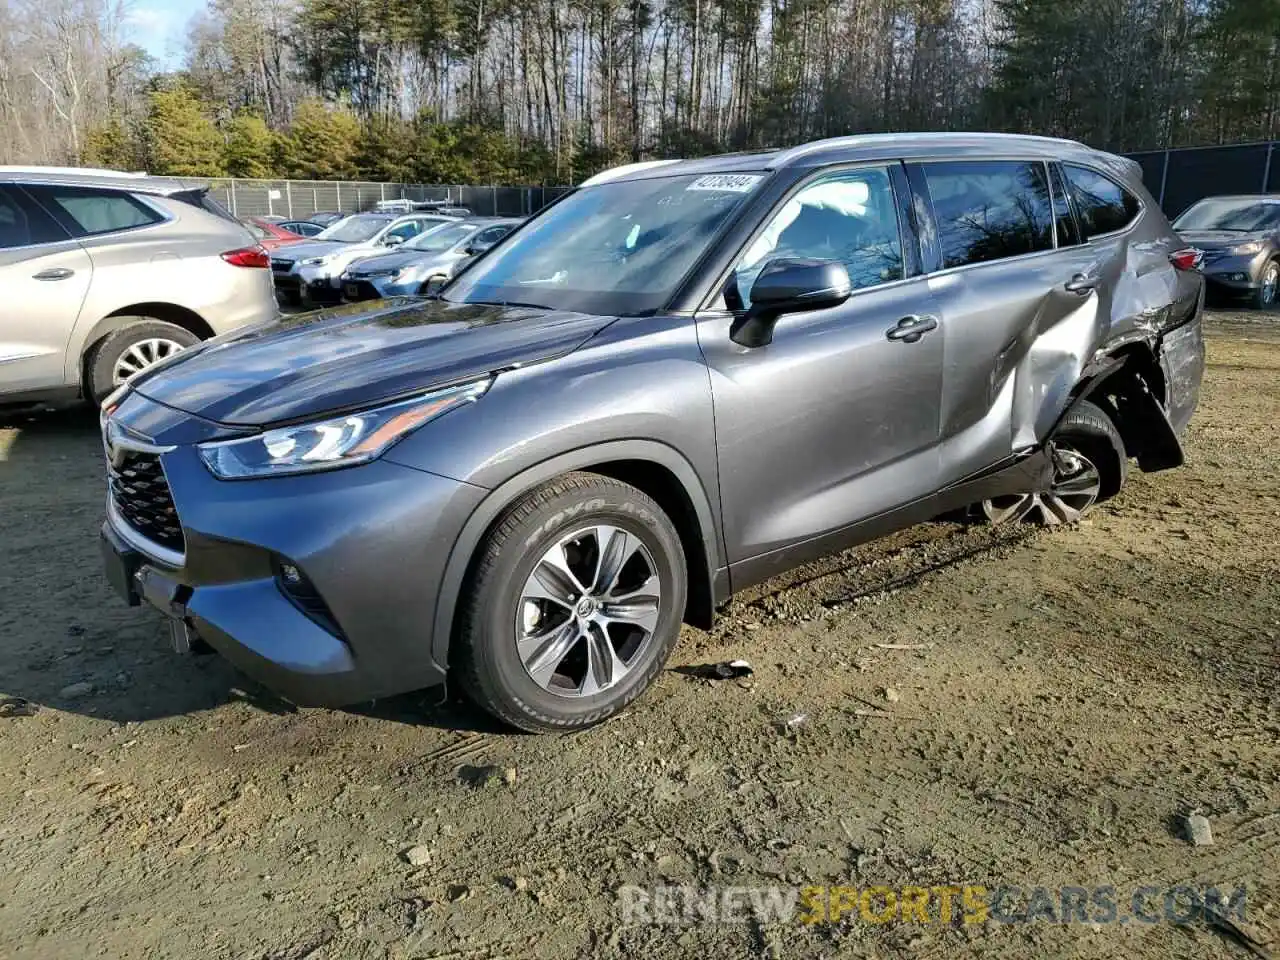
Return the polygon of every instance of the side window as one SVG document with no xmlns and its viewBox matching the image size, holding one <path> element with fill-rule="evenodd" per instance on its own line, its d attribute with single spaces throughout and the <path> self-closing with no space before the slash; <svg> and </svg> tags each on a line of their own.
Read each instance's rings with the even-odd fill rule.
<svg viewBox="0 0 1280 960">
<path fill-rule="evenodd" d="M 1141 209 L 1138 199 L 1109 178 L 1090 169 L 1069 164 L 1064 167 L 1086 239 L 1125 228 L 1135 219 Z"/>
<path fill-rule="evenodd" d="M 482 231 L 473 238 L 470 245 L 480 248 L 486 248 L 495 244 L 510 231 L 510 227 L 504 226 L 496 226 Z"/>
<path fill-rule="evenodd" d="M 923 167 L 937 221 L 944 268 L 997 260 L 1053 248 L 1052 207 L 1044 164 L 1040 162 L 1008 161 L 965 161 L 926 163 Z"/>
<path fill-rule="evenodd" d="M 57 224 L 19 191 L 0 186 L 0 249 L 15 248 L 67 240 L 67 235 Z"/>
<path fill-rule="evenodd" d="M 388 232 L 388 236 L 397 236 L 401 237 L 406 241 L 418 235 L 423 230 L 424 226 L 423 221 L 411 220 L 398 225 Z"/>
<path fill-rule="evenodd" d="M 1056 163 L 1051 165 L 1051 177 L 1053 210 L 1057 234 L 1058 247 L 1078 245 L 1081 241 L 1079 228 L 1069 202 L 1065 182 L 1060 168 Z"/>
<path fill-rule="evenodd" d="M 67 230 L 75 237 L 91 236 L 144 226 L 160 222 L 164 219 L 161 214 L 131 195 L 119 191 L 57 186 L 34 186 L 27 189 L 53 216 Z"/>
<path fill-rule="evenodd" d="M 885 168 L 867 168 L 828 176 L 806 186 L 785 203 L 739 261 L 727 286 L 724 299 L 732 310 L 749 307 L 751 286 L 768 261 L 779 258 L 807 258 L 837 260 L 845 264 L 854 290 L 904 278 L 903 252 L 893 188 Z"/>
</svg>

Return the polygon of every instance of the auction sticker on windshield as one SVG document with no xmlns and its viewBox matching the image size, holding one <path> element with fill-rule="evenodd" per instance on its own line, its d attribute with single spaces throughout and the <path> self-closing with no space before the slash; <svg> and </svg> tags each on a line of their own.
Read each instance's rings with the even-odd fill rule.
<svg viewBox="0 0 1280 960">
<path fill-rule="evenodd" d="M 687 187 L 687 191 L 710 191 L 744 193 L 749 192 L 762 179 L 762 175 L 744 174 L 740 175 L 711 175 L 700 177 Z"/>
</svg>

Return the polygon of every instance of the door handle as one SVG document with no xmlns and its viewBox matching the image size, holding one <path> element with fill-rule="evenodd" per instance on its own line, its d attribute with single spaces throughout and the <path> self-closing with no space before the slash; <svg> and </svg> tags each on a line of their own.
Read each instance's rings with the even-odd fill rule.
<svg viewBox="0 0 1280 960">
<path fill-rule="evenodd" d="M 937 328 L 938 322 L 936 317 L 925 315 L 909 315 L 899 320 L 897 324 L 886 332 L 887 338 L 892 341 L 899 341 L 907 343 L 914 343 L 918 341 L 927 333 Z"/>
<path fill-rule="evenodd" d="M 63 267 L 51 268 L 39 272 L 33 276 L 33 279 L 44 281 L 55 281 L 67 279 L 74 275 L 74 270 Z"/>
<path fill-rule="evenodd" d="M 1075 293 L 1081 295 L 1085 295 L 1098 286 L 1099 282 L 1099 277 L 1095 275 L 1091 276 L 1087 276 L 1083 274 L 1076 274 L 1064 284 L 1064 289 L 1069 292 Z"/>
</svg>

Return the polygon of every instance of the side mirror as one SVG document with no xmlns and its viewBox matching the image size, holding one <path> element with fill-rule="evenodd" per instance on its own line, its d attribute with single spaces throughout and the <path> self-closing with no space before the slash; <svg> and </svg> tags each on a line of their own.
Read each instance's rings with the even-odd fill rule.
<svg viewBox="0 0 1280 960">
<path fill-rule="evenodd" d="M 448 282 L 448 278 L 437 275 L 429 278 L 422 290 L 422 295 L 429 298 L 434 298 L 438 296 L 440 292 Z"/>
<path fill-rule="evenodd" d="M 406 238 L 400 235 L 390 234 L 383 239 L 383 244 L 387 246 L 395 246 L 405 243 Z"/>
<path fill-rule="evenodd" d="M 751 306 L 743 315 L 735 320 L 730 331 L 731 340 L 745 347 L 759 347 L 771 343 L 774 325 L 782 314 L 829 308 L 845 302 L 853 291 L 846 267 L 840 261 L 794 258 L 777 258 L 766 263 L 754 282 L 750 291 Z"/>
<path fill-rule="evenodd" d="M 476 256 L 485 252 L 494 245 L 491 243 L 474 243 L 466 247 L 463 252 L 469 256 Z"/>
</svg>

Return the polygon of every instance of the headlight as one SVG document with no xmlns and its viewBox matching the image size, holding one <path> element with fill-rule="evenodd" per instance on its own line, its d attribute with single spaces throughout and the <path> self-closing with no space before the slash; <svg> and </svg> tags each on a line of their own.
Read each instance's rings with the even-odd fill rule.
<svg viewBox="0 0 1280 960">
<path fill-rule="evenodd" d="M 1233 246 L 1229 249 L 1229 253 L 1233 255 L 1248 255 L 1258 253 L 1262 248 L 1262 242 L 1256 241 L 1250 241 Z"/>
<path fill-rule="evenodd" d="M 487 379 L 463 386 L 437 391 L 377 408 L 341 416 L 320 422 L 277 428 L 246 438 L 201 444 L 198 451 L 206 466 L 221 480 L 284 475 L 333 469 L 368 462 L 414 430 L 455 407 L 475 401 L 486 392 L 492 381 Z"/>
</svg>

